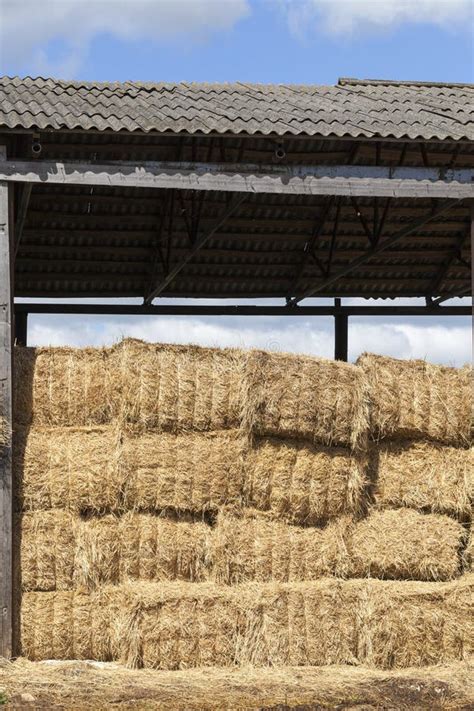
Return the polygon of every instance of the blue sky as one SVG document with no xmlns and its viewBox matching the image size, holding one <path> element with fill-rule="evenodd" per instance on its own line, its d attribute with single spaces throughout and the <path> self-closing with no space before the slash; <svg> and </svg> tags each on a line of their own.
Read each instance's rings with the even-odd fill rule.
<svg viewBox="0 0 474 711">
<path fill-rule="evenodd" d="M 474 72 L 473 28 L 474 8 L 472 0 L 41 0 L 0 0 L 0 72 L 10 75 L 56 76 L 65 79 L 167 81 L 233 81 L 289 83 L 335 83 L 340 76 L 407 80 L 473 82 Z M 315 318 L 306 323 L 290 319 L 186 319 L 157 318 L 135 319 L 36 317 L 31 320 L 30 343 L 104 343 L 128 334 L 150 339 L 204 342 L 220 345 L 258 345 L 332 355 L 332 320 Z M 352 358 L 365 348 L 403 357 L 426 357 L 431 360 L 459 364 L 470 359 L 470 320 L 466 318 L 446 319 L 422 319 L 352 320 L 350 338 Z"/>
</svg>

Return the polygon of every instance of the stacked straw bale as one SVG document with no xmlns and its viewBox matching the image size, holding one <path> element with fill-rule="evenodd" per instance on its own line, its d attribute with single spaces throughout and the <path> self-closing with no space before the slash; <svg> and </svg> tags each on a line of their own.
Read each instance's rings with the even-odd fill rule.
<svg viewBox="0 0 474 711">
<path fill-rule="evenodd" d="M 250 432 L 257 435 L 296 439 L 331 446 L 341 446 L 356 450 L 365 447 L 368 423 L 368 404 L 366 378 L 361 370 L 349 364 L 317 358 L 259 351 L 252 351 L 247 358 L 245 375 L 244 426 Z"/>
<path fill-rule="evenodd" d="M 425 515 L 407 509 L 375 511 L 359 522 L 344 516 L 322 528 L 303 528 L 275 521 L 250 513 L 243 517 L 221 514 L 212 540 L 212 556 L 215 578 L 219 583 L 234 584 L 250 581 L 267 582 L 288 582 L 313 580 L 326 576 L 361 578 L 404 579 L 427 581 L 445 581 L 457 577 L 461 571 L 461 552 L 465 535 L 464 526 L 448 517 L 440 515 Z"/>
<path fill-rule="evenodd" d="M 348 581 L 321 579 L 313 583 L 271 584 L 224 587 L 207 583 L 145 583 L 106 588 L 96 593 L 25 593 L 23 606 L 22 653 L 32 659 L 57 658 L 118 658 L 129 665 L 166 669 L 242 665 L 269 666 L 347 664 L 363 663 L 382 668 L 397 668 L 445 663 L 465 659 L 473 652 L 474 627 L 472 612 L 473 580 L 471 575 L 453 583 L 425 583 L 363 580 Z"/>
<path fill-rule="evenodd" d="M 370 386 L 370 410 L 371 432 L 375 439 L 420 439 L 440 442 L 448 445 L 465 447 L 470 445 L 473 424 L 472 395 L 472 370 L 468 366 L 459 369 L 429 364 L 421 360 L 407 361 L 364 353 L 357 361 Z"/>
<path fill-rule="evenodd" d="M 120 435 L 114 426 L 88 427 L 70 427 L 52 428 L 38 427 L 29 429 L 25 427 L 15 430 L 13 466 L 14 470 L 16 509 L 39 510 L 64 508 L 79 512 L 86 511 L 97 512 L 116 511 L 120 508 L 123 483 L 119 466 L 120 448 Z"/>
<path fill-rule="evenodd" d="M 341 447 L 328 447 L 301 442 L 286 438 L 267 437 L 254 440 L 253 445 L 247 452 L 245 465 L 246 501 L 248 505 L 263 511 L 270 511 L 274 516 L 296 524 L 318 525 L 336 517 L 348 514 L 358 515 L 363 510 L 366 481 L 366 460 L 364 455 L 352 453 Z"/>
<path fill-rule="evenodd" d="M 471 514 L 471 502 L 474 498 L 474 465 L 473 450 L 454 447 L 426 441 L 396 441 L 380 443 L 372 446 L 372 461 L 376 476 L 374 495 L 376 505 L 381 508 L 404 506 L 418 510 L 450 515 L 461 520 L 469 518 Z"/>
<path fill-rule="evenodd" d="M 15 425 L 62 427 L 68 426 L 79 427 L 90 427 L 107 424 L 118 414 L 118 402 L 115 391 L 113 366 L 111 362 L 111 350 L 106 348 L 87 348 L 83 349 L 63 348 L 15 348 L 14 365 L 15 369 L 14 388 L 14 419 Z"/>
<path fill-rule="evenodd" d="M 219 430 L 238 427 L 240 423 L 242 402 L 241 394 L 244 359 L 242 352 L 234 349 L 217 349 L 188 346 L 149 344 L 127 338 L 116 348 L 112 358 L 119 372 L 121 410 L 120 415 L 124 424 L 139 432 L 152 430 L 170 432 Z"/>
<path fill-rule="evenodd" d="M 239 430 L 220 430 L 211 432 L 192 432 L 180 434 L 166 433 L 148 433 L 141 436 L 124 438 L 121 460 L 123 487 L 123 501 L 125 509 L 160 511 L 168 509 L 199 512 L 216 509 L 223 505 L 237 505 L 241 502 L 243 487 L 243 440 Z"/>
</svg>

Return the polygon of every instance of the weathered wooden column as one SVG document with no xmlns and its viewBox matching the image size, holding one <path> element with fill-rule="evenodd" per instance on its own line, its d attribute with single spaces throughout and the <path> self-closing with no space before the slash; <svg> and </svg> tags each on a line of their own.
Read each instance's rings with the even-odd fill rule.
<svg viewBox="0 0 474 711">
<path fill-rule="evenodd" d="M 14 322 L 15 344 L 19 346 L 27 346 L 28 317 L 28 312 L 24 311 L 18 312 L 14 311 Z"/>
<path fill-rule="evenodd" d="M 12 605 L 13 599 L 12 548 L 12 457 L 11 436 L 12 414 L 12 306 L 11 252 L 12 232 L 10 228 L 10 219 L 11 215 L 8 183 L 0 181 L 0 409 L 0 413 L 6 421 L 7 442 L 0 448 L 0 614 L 0 656 L 7 658 L 12 656 Z M 0 160 L 6 160 L 6 148 L 0 145 Z"/>
</svg>

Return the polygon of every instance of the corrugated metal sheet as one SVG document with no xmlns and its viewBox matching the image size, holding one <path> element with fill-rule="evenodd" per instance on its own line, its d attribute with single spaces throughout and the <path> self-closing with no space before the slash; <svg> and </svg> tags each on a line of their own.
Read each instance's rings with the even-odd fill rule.
<svg viewBox="0 0 474 711">
<path fill-rule="evenodd" d="M 270 85 L 236 83 L 231 84 L 149 83 L 126 82 L 122 83 L 68 82 L 51 79 L 2 77 L 0 81 L 0 127 L 44 130 L 55 129 L 206 134 L 216 133 L 368 138 L 404 138 L 430 140 L 474 140 L 474 85 L 343 80 L 336 86 Z"/>
</svg>

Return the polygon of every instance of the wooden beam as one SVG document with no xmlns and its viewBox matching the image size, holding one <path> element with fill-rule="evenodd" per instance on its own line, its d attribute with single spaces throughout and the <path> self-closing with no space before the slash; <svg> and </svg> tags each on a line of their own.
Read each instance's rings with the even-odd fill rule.
<svg viewBox="0 0 474 711">
<path fill-rule="evenodd" d="M 93 315 L 161 315 L 176 316 L 180 315 L 195 316 L 283 316 L 334 316 L 338 314 L 350 316 L 433 316 L 438 317 L 442 315 L 457 316 L 470 315 L 471 311 L 469 306 L 450 306 L 442 307 L 420 306 L 342 306 L 338 308 L 331 306 L 289 306 L 217 305 L 181 305 L 159 304 L 155 305 L 125 304 L 56 303 L 18 302 L 15 306 L 15 313 L 46 314 Z"/>
<path fill-rule="evenodd" d="M 118 161 L 99 164 L 90 162 L 24 161 L 4 161 L 0 162 L 0 180 L 31 183 L 71 185 L 102 185 L 108 187 L 134 187 L 281 194 L 326 195 L 374 197 L 437 198 L 474 198 L 474 168 L 460 169 L 347 165 L 327 166 L 316 165 L 244 164 L 219 163 L 163 162 L 150 161 L 136 162 Z"/>
<path fill-rule="evenodd" d="M 15 345 L 20 346 L 26 347 L 27 345 L 28 314 L 28 312 L 22 311 L 17 312 L 15 309 L 14 321 L 15 341 Z"/>
<path fill-rule="evenodd" d="M 11 305 L 12 301 L 11 286 L 11 253 L 12 241 L 8 182 L 0 182 L 0 413 L 6 421 L 7 439 L 6 444 L 0 446 L 0 621 L 0 656 L 9 659 L 13 653 L 12 609 L 13 599 L 12 553 L 12 450 L 11 439 L 12 417 L 12 352 Z M 6 160 L 6 148 L 0 145 L 0 160 Z"/>
<path fill-rule="evenodd" d="M 244 200 L 246 196 L 241 195 L 233 199 L 225 211 L 215 222 L 212 228 L 196 239 L 193 246 L 178 264 L 172 269 L 168 273 L 147 296 L 144 301 L 145 304 L 150 304 L 173 280 L 198 252 L 218 230 Z"/>
<path fill-rule="evenodd" d="M 405 237 L 411 234 L 424 225 L 428 223 L 436 217 L 450 209 L 458 201 L 445 201 L 436 210 L 432 211 L 423 218 L 412 223 L 395 234 L 374 246 L 359 257 L 351 261 L 344 267 L 337 271 L 331 276 L 310 288 L 302 295 L 293 299 L 291 303 L 296 304 L 303 299 L 322 291 L 342 278 L 358 267 L 369 261 L 376 255 L 386 250 Z"/>
</svg>

